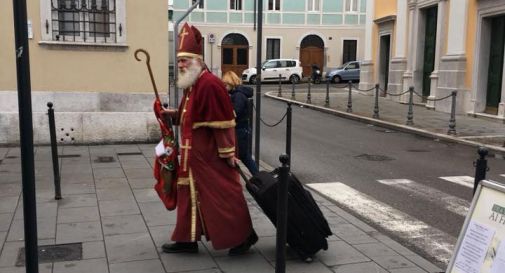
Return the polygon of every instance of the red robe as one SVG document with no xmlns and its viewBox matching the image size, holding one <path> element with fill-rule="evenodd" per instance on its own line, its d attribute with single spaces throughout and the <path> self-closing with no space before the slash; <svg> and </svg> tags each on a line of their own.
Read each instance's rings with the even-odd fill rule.
<svg viewBox="0 0 505 273">
<path fill-rule="evenodd" d="M 177 202 L 177 223 L 172 236 L 172 241 L 183 242 L 190 242 L 199 241 L 203 233 L 212 244 L 215 249 L 231 248 L 242 243 L 252 231 L 252 223 L 240 181 L 238 172 L 227 164 L 225 158 L 235 156 L 235 125 L 233 109 L 228 93 L 220 80 L 205 69 L 193 86 L 185 91 L 179 109 L 179 120 L 181 136 L 180 141 L 180 152 L 181 158 L 178 171 L 177 189 L 178 193 Z"/>
</svg>

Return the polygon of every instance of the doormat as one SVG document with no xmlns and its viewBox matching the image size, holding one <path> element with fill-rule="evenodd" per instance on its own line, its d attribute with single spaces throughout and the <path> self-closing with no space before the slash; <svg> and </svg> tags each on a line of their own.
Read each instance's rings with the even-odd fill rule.
<svg viewBox="0 0 505 273">
<path fill-rule="evenodd" d="M 73 261 L 82 260 L 82 243 L 71 243 L 69 244 L 48 245 L 38 246 L 39 259 L 39 263 L 49 263 L 67 261 Z M 25 266 L 25 248 L 23 247 L 19 249 L 16 264 L 14 264 L 18 267 Z"/>
</svg>

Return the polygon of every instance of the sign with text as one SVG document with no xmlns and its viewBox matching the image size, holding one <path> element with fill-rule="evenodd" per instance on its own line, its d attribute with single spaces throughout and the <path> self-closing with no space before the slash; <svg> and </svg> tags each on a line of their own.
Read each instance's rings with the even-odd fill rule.
<svg viewBox="0 0 505 273">
<path fill-rule="evenodd" d="M 475 194 L 468 214 L 458 239 L 454 253 L 446 272 L 449 273 L 492 273 L 505 272 L 505 185 L 497 182 L 482 180 Z"/>
</svg>

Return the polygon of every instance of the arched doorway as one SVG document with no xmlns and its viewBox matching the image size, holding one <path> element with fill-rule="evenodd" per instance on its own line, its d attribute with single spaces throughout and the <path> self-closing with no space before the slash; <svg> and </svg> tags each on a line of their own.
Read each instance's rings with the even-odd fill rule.
<svg viewBox="0 0 505 273">
<path fill-rule="evenodd" d="M 318 65 L 319 68 L 323 69 L 324 63 L 324 42 L 319 36 L 315 35 L 307 35 L 302 41 L 300 47 L 300 61 L 303 68 L 303 76 L 310 76 L 312 70 L 311 66 L 314 64 Z"/>
<path fill-rule="evenodd" d="M 249 51 L 249 47 L 247 39 L 241 34 L 232 33 L 224 37 L 221 44 L 221 51 L 222 55 L 221 60 L 221 67 L 222 73 L 229 71 L 234 71 L 240 78 L 244 69 L 248 68 Z"/>
</svg>

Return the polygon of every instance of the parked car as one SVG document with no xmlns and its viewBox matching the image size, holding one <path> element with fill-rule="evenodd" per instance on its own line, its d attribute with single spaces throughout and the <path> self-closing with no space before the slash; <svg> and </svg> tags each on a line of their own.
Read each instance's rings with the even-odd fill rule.
<svg viewBox="0 0 505 273">
<path fill-rule="evenodd" d="M 350 62 L 344 63 L 343 65 L 335 69 L 331 70 L 326 73 L 326 79 L 329 80 L 334 83 L 338 83 L 350 81 L 359 81 L 360 79 L 360 63 L 357 61 L 352 61 Z"/>
<path fill-rule="evenodd" d="M 292 83 L 298 83 L 302 77 L 302 68 L 299 60 L 293 59 L 272 59 L 264 62 L 261 67 L 262 70 L 261 75 L 261 82 L 274 81 L 279 81 L 279 73 L 281 76 L 281 81 L 289 81 Z M 257 73 L 256 68 L 250 68 L 243 71 L 242 76 L 242 81 L 248 83 L 255 84 L 257 79 Z"/>
</svg>

